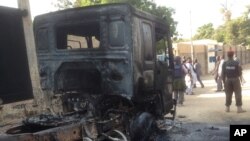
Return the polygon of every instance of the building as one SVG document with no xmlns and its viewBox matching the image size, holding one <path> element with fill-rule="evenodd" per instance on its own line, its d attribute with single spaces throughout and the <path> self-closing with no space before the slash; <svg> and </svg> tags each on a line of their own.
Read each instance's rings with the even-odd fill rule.
<svg viewBox="0 0 250 141">
<path fill-rule="evenodd" d="M 173 45 L 174 49 L 174 54 L 177 55 L 182 56 L 191 57 L 192 48 L 190 47 L 193 47 L 193 59 L 195 59 L 197 58 L 202 67 L 202 74 L 207 74 L 212 70 L 214 69 L 216 55 L 222 55 L 223 53 L 223 44 L 218 42 L 215 40 L 203 39 L 205 40 L 197 40 L 190 42 L 185 42 L 175 43 L 177 44 Z"/>
</svg>

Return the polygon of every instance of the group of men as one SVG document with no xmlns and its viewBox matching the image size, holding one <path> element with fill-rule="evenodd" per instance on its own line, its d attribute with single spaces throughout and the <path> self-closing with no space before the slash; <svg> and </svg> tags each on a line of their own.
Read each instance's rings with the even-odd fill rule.
<svg viewBox="0 0 250 141">
<path fill-rule="evenodd" d="M 175 72 L 173 85 L 174 93 L 174 99 L 176 99 L 179 105 L 183 105 L 184 99 L 184 93 L 186 93 L 188 95 L 192 95 L 193 93 L 193 88 L 197 87 L 196 86 L 196 81 L 200 82 L 201 87 L 204 88 L 204 84 L 202 82 L 200 78 L 201 72 L 201 65 L 199 64 L 197 59 L 196 58 L 193 64 L 191 57 L 186 58 L 184 57 L 182 58 L 178 56 L 176 56 L 175 59 Z"/>
<path fill-rule="evenodd" d="M 227 52 L 228 61 L 224 61 L 224 56 L 218 57 L 217 56 L 216 61 L 214 74 L 215 76 L 215 80 L 217 84 L 217 91 L 225 91 L 226 98 L 225 103 L 226 108 L 225 110 L 226 112 L 230 112 L 230 107 L 232 103 L 232 98 L 233 92 L 235 95 L 235 99 L 238 113 L 242 113 L 246 111 L 242 109 L 242 93 L 241 84 L 243 80 L 242 79 L 242 68 L 239 62 L 239 61 L 234 59 L 234 52 L 230 50 L 230 51 Z M 200 74 L 195 68 L 194 70 L 195 63 L 197 66 L 198 61 L 196 59 L 192 65 L 192 61 L 190 57 L 186 59 L 182 59 L 181 57 L 177 56 L 175 58 L 175 72 L 173 84 L 174 95 L 174 99 L 176 99 L 178 104 L 182 105 L 184 101 L 184 95 L 185 91 L 188 94 L 192 94 L 193 87 L 195 86 L 197 80 L 200 82 L 202 89 L 204 86 L 199 76 Z"/>
</svg>

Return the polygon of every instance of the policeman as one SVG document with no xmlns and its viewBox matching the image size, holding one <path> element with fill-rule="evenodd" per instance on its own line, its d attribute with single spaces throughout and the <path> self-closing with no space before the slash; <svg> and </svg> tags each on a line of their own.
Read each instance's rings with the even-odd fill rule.
<svg viewBox="0 0 250 141">
<path fill-rule="evenodd" d="M 175 62 L 173 63 L 175 63 L 174 67 L 175 69 L 174 74 L 173 89 L 174 99 L 177 100 L 178 104 L 181 106 L 183 106 L 184 98 L 184 94 L 186 87 L 185 80 L 185 76 L 187 72 L 187 71 L 184 67 L 181 61 L 181 57 L 177 56 L 175 58 Z"/>
<path fill-rule="evenodd" d="M 223 64 L 222 73 L 222 78 L 224 83 L 226 98 L 226 112 L 230 112 L 230 106 L 232 102 L 232 96 L 234 91 L 236 103 L 237 109 L 237 113 L 241 113 L 246 111 L 242 109 L 242 102 L 241 85 L 240 80 L 242 73 L 242 69 L 238 62 L 233 59 L 234 53 L 234 52 L 230 50 L 230 51 L 227 52 L 228 60 Z"/>
</svg>

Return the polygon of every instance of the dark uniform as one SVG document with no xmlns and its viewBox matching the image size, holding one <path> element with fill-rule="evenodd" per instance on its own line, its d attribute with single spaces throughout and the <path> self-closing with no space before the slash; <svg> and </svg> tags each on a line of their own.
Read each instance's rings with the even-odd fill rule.
<svg viewBox="0 0 250 141">
<path fill-rule="evenodd" d="M 233 55 L 233 52 L 229 52 L 228 54 L 229 60 L 227 61 L 223 64 L 222 73 L 222 77 L 224 84 L 226 96 L 226 104 L 225 104 L 227 107 L 226 112 L 228 112 L 230 111 L 229 108 L 232 102 L 232 96 L 234 91 L 235 95 L 236 105 L 238 108 L 238 113 L 243 112 L 245 111 L 241 109 L 242 103 L 242 96 L 241 92 L 242 90 L 241 88 L 240 77 L 242 74 L 242 69 L 238 62 L 232 59 L 234 58 L 230 57 Z"/>
<path fill-rule="evenodd" d="M 175 67 L 174 76 L 173 87 L 174 99 L 177 100 L 178 104 L 183 105 L 184 99 L 184 93 L 186 88 L 185 79 L 184 81 L 185 73 L 186 73 L 181 62 L 181 58 L 178 56 L 176 56 L 175 59 L 175 64 L 174 69 Z"/>
<path fill-rule="evenodd" d="M 241 88 L 240 77 L 242 74 L 242 70 L 238 62 L 230 59 L 231 60 L 226 61 L 223 66 L 222 75 L 223 73 L 223 79 L 225 87 L 226 99 L 226 106 L 230 106 L 232 102 L 232 96 L 233 92 L 235 93 L 236 105 L 236 106 L 240 106 L 242 105 L 242 101 Z"/>
</svg>

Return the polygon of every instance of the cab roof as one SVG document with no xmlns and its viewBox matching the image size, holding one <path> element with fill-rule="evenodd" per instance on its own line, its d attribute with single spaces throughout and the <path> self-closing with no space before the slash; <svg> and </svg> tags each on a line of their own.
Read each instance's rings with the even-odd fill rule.
<svg viewBox="0 0 250 141">
<path fill-rule="evenodd" d="M 118 15 L 116 14 L 125 15 L 134 15 L 144 19 L 152 21 L 166 27 L 168 27 L 166 21 L 156 16 L 137 9 L 129 4 L 123 3 L 115 3 L 111 4 L 107 4 L 90 6 L 76 8 L 72 8 L 49 13 L 41 15 L 35 17 L 34 21 L 34 25 L 36 26 L 40 26 L 45 25 L 49 23 L 57 23 L 70 21 L 74 22 L 74 20 L 87 19 L 92 18 L 100 18 L 100 16 L 105 15 Z"/>
</svg>

